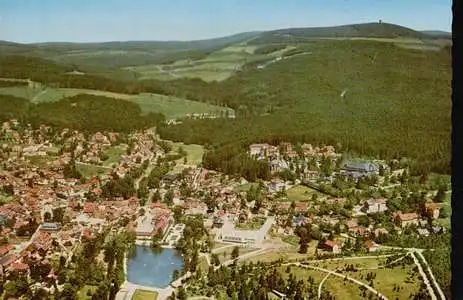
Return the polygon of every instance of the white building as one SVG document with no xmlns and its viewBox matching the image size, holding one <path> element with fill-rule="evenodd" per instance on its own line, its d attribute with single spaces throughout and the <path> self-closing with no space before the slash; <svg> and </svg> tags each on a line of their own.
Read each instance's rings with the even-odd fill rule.
<svg viewBox="0 0 463 300">
<path fill-rule="evenodd" d="M 234 224 L 229 220 L 225 220 L 224 224 L 220 230 L 218 236 L 218 240 L 222 242 L 239 243 L 237 244 L 250 245 L 260 244 L 263 242 L 268 231 L 271 227 L 274 221 L 274 217 L 269 217 L 259 230 L 239 230 L 234 228 Z"/>
</svg>

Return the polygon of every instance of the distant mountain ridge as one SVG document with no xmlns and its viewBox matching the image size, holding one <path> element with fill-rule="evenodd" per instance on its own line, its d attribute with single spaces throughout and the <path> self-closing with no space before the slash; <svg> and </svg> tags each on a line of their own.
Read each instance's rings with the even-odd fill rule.
<svg viewBox="0 0 463 300">
<path fill-rule="evenodd" d="M 95 50 L 118 50 L 122 48 L 128 50 L 137 50 L 151 48 L 149 49 L 170 50 L 190 50 L 205 49 L 213 47 L 225 46 L 229 44 L 238 43 L 254 37 L 260 34 L 260 31 L 254 31 L 252 32 L 245 32 L 223 37 L 207 39 L 186 41 L 120 41 L 98 42 L 84 43 L 62 42 L 49 42 L 25 44 L 28 45 L 47 48 L 72 48 L 77 50 L 81 48 L 86 50 L 90 49 Z"/>
<path fill-rule="evenodd" d="M 272 36 L 285 35 L 309 37 L 382 37 L 386 38 L 399 37 L 429 38 L 436 36 L 451 36 L 450 32 L 438 30 L 429 30 L 419 31 L 403 26 L 389 23 L 379 22 L 371 22 L 369 23 L 364 23 L 322 27 L 310 27 L 288 28 L 265 31 L 250 31 L 217 38 L 185 41 L 158 41 L 154 40 L 140 41 L 118 41 L 81 43 L 77 42 L 55 42 L 27 43 L 25 44 L 0 40 L 0 46 L 28 46 L 32 47 L 60 49 L 60 48 L 112 50 L 115 49 L 149 47 L 153 48 L 158 47 L 165 49 L 193 49 L 214 47 L 231 43 L 237 43 L 245 41 L 249 39 L 265 36 Z"/>
<path fill-rule="evenodd" d="M 128 66 L 135 66 L 155 64 L 163 64 L 179 60 L 198 60 L 204 58 L 211 53 L 236 44 L 245 43 L 252 45 L 278 44 L 306 42 L 321 38 L 408 38 L 422 40 L 450 40 L 451 35 L 441 31 L 418 31 L 402 26 L 393 24 L 376 22 L 377 23 L 368 23 L 326 27 L 316 27 L 290 28 L 266 31 L 259 31 L 245 32 L 223 37 L 209 39 L 186 41 L 118 41 L 94 43 L 50 42 L 24 44 L 5 41 L 0 41 L 0 56 L 17 55 L 34 56 L 52 60 L 61 64 L 75 65 L 89 67 L 105 67 L 118 68 Z"/>
<path fill-rule="evenodd" d="M 394 24 L 379 22 L 374 23 L 367 23 L 325 27 L 314 27 L 290 28 L 268 31 L 263 33 L 257 38 L 253 40 L 253 43 L 297 42 L 315 38 L 400 38 L 433 39 L 437 37 L 435 35 L 424 32 L 417 31 L 406 27 Z"/>
</svg>

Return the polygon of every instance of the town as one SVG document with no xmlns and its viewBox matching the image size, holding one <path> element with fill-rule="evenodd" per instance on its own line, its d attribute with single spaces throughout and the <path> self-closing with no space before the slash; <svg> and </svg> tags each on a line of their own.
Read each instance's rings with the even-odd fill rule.
<svg viewBox="0 0 463 300">
<path fill-rule="evenodd" d="M 15 299 L 26 294 L 28 299 L 105 299 L 108 294 L 115 299 L 135 299 L 138 293 L 151 293 L 159 299 L 186 299 L 190 297 L 236 297 L 249 300 L 249 290 L 227 290 L 225 282 L 225 268 L 243 268 L 250 262 L 249 276 L 264 263 L 271 265 L 277 263 L 283 277 L 287 268 L 306 275 L 318 272 L 340 276 L 358 286 L 360 293 L 386 299 L 401 296 L 400 279 L 387 289 L 371 279 L 362 283 L 354 276 L 351 269 L 341 270 L 350 260 L 398 258 L 387 262 L 392 265 L 407 262 L 417 269 L 418 279 L 407 281 L 410 295 L 430 294 L 431 299 L 444 299 L 442 290 L 429 267 L 424 252 L 449 234 L 449 211 L 450 183 L 447 178 L 433 174 L 411 175 L 408 169 L 409 163 L 404 157 L 388 161 L 356 157 L 347 153 L 338 153 L 334 145 L 289 144 L 249 144 L 248 157 L 269 164 L 271 179 L 253 181 L 203 168 L 200 157 L 192 159 L 187 145 L 179 145 L 159 138 L 154 128 L 127 134 L 115 132 L 99 132 L 92 134 L 66 129 L 60 130 L 44 125 L 34 128 L 17 120 L 3 122 L 0 132 L 0 220 L 1 228 L 0 265 L 3 299 Z M 151 273 L 137 262 L 141 249 L 150 249 L 149 255 L 172 255 L 171 267 Z M 280 284 L 273 284 L 271 297 L 282 298 L 300 292 L 301 285 L 285 288 Z M 311 290 L 318 299 L 329 299 L 331 291 L 322 291 L 323 279 Z M 338 266 L 328 271 L 323 262 L 333 263 L 342 258 Z M 228 291 L 221 294 L 220 284 Z"/>
</svg>

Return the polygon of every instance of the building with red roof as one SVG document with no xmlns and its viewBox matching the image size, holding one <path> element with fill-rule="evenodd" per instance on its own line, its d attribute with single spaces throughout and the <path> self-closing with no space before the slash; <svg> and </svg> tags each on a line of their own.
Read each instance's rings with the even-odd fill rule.
<svg viewBox="0 0 463 300">
<path fill-rule="evenodd" d="M 333 253 L 340 253 L 341 251 L 341 247 L 340 243 L 337 242 L 332 240 L 327 240 L 324 244 L 324 248 L 329 251 Z"/>
</svg>

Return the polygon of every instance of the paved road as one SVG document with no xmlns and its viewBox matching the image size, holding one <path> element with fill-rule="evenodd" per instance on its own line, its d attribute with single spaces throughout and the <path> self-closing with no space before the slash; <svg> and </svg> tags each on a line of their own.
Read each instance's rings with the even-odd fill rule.
<svg viewBox="0 0 463 300">
<path fill-rule="evenodd" d="M 31 102 L 35 102 L 37 99 L 39 97 L 48 91 L 46 90 L 48 89 L 45 89 L 35 95 L 31 100 Z"/>
<path fill-rule="evenodd" d="M 214 249 L 213 248 L 212 253 L 216 253 L 222 251 L 220 250 L 226 249 L 228 248 L 238 246 L 235 244 L 230 244 L 228 245 Z"/>
<path fill-rule="evenodd" d="M 422 252 L 417 252 L 417 253 L 421 258 L 422 259 L 433 282 L 441 299 L 444 300 L 446 299 L 445 295 L 442 290 L 440 286 L 434 276 L 425 258 L 422 254 Z"/>
<path fill-rule="evenodd" d="M 349 260 L 368 259 L 386 258 L 387 257 L 397 256 L 397 254 L 389 254 L 387 255 L 369 256 L 361 256 L 345 257 L 333 258 L 329 259 L 311 260 L 305 262 L 307 263 L 328 262 L 330 261 Z"/>
<path fill-rule="evenodd" d="M 419 261 L 416 257 L 414 252 L 411 252 L 411 255 L 415 263 L 418 268 L 418 270 L 428 290 L 429 295 L 430 295 L 432 300 L 437 300 L 437 298 L 427 276 L 422 267 Z"/>
<path fill-rule="evenodd" d="M 318 267 L 307 265 L 303 265 L 299 263 L 289 263 L 287 264 L 283 264 L 283 266 L 290 265 L 295 265 L 299 267 L 305 268 L 309 268 L 325 272 L 330 274 L 344 279 L 344 278 L 355 283 L 364 287 L 380 298 L 386 300 L 388 300 L 388 298 L 372 287 L 360 281 L 343 274 L 338 273 L 335 271 L 330 270 Z"/>
<path fill-rule="evenodd" d="M 138 178 L 135 181 L 134 185 L 136 190 L 138 190 L 139 186 L 139 184 L 143 178 L 148 177 L 150 174 L 153 168 L 154 168 L 153 159 L 155 159 L 156 155 L 152 155 L 149 160 L 149 162 L 148 166 L 145 170 L 143 174 Z"/>
<path fill-rule="evenodd" d="M 321 298 L 322 288 L 323 285 L 326 280 L 331 274 L 329 272 L 323 279 L 320 283 L 318 289 L 318 299 L 320 299 Z"/>
<path fill-rule="evenodd" d="M 239 261 L 241 261 L 250 257 L 264 253 L 268 251 L 277 249 L 278 247 L 273 246 L 275 245 L 268 244 L 267 245 L 263 245 L 263 247 L 257 250 L 241 255 L 236 259 Z M 221 265 L 227 266 L 233 263 L 235 261 L 232 259 L 222 263 Z M 221 266 L 217 266 L 215 268 L 217 269 Z"/>
</svg>

